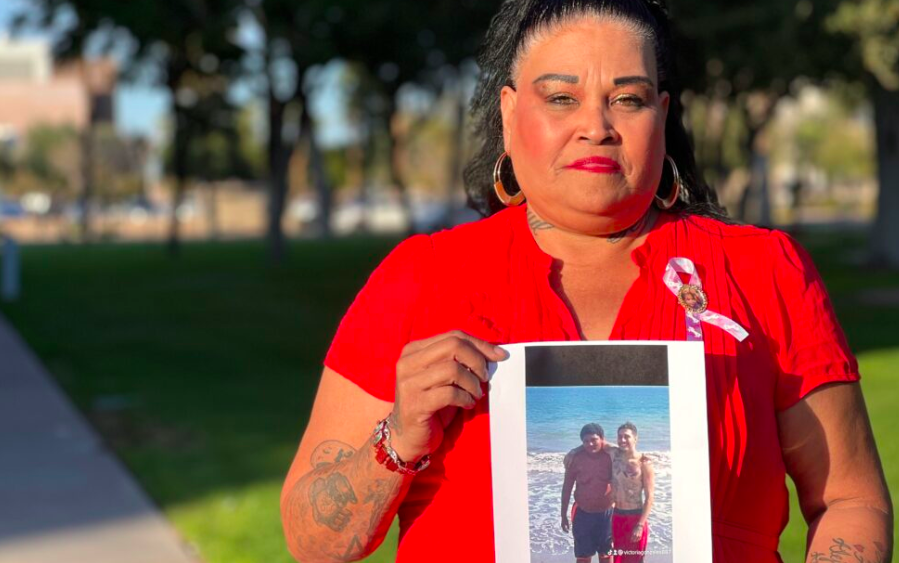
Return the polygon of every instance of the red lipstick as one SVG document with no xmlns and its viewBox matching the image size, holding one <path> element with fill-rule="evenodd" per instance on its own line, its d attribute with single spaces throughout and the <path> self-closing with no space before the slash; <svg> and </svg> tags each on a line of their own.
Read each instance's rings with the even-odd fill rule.
<svg viewBox="0 0 899 563">
<path fill-rule="evenodd" d="M 621 172 L 621 167 L 615 160 L 598 156 L 594 156 L 578 160 L 568 165 L 566 168 L 604 174 L 614 174 Z"/>
</svg>

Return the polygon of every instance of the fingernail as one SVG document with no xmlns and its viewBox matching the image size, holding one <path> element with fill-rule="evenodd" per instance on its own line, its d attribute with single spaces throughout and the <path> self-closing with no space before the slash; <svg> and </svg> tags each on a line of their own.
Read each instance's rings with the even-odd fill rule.
<svg viewBox="0 0 899 563">
<path fill-rule="evenodd" d="M 494 346 L 494 352 L 502 357 L 500 359 L 504 359 L 508 358 L 509 354 L 507 351 L 499 346 Z"/>
</svg>

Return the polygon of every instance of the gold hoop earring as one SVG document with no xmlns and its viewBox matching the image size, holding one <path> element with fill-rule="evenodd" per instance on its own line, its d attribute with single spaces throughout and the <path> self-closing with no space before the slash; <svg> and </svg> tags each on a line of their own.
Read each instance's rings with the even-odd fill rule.
<svg viewBox="0 0 899 563">
<path fill-rule="evenodd" d="M 682 181 L 678 170 L 673 158 L 666 154 L 665 158 L 671 167 L 672 170 L 673 180 L 671 191 L 672 192 L 667 199 L 661 199 L 658 195 L 654 196 L 654 202 L 657 208 L 664 211 L 671 209 L 678 202 L 679 193 L 682 187 Z"/>
<path fill-rule="evenodd" d="M 501 168 L 503 161 L 507 158 L 508 153 L 504 151 L 500 156 L 495 165 L 493 173 L 494 189 L 499 200 L 507 207 L 520 205 L 525 199 L 524 193 L 521 191 L 513 195 L 509 195 L 506 191 L 501 178 Z"/>
</svg>

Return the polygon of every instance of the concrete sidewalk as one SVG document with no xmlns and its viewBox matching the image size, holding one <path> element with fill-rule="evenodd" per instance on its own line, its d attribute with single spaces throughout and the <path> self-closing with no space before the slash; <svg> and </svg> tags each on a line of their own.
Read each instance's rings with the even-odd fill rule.
<svg viewBox="0 0 899 563">
<path fill-rule="evenodd" d="M 27 346 L 4 318 L 0 317 L 0 563 L 198 563 L 184 543 L 123 465 L 106 447 L 93 429 L 72 405 Z"/>
</svg>

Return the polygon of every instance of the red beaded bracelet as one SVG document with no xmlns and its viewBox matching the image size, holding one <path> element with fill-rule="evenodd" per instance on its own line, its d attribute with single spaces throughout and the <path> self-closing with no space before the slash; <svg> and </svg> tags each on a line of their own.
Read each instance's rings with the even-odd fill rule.
<svg viewBox="0 0 899 563">
<path fill-rule="evenodd" d="M 373 434 L 373 446 L 375 450 L 375 458 L 378 463 L 385 466 L 388 470 L 405 475 L 413 476 L 428 467 L 430 463 L 430 456 L 426 455 L 413 464 L 402 461 L 390 444 L 390 431 L 388 423 L 389 417 L 378 422 Z"/>
</svg>

